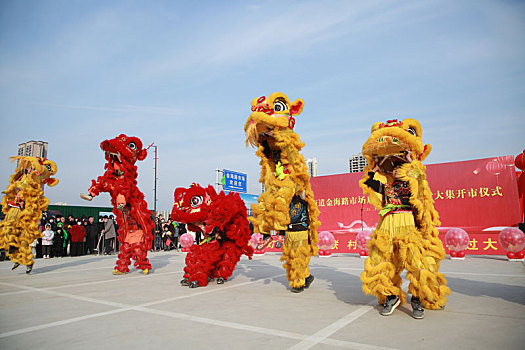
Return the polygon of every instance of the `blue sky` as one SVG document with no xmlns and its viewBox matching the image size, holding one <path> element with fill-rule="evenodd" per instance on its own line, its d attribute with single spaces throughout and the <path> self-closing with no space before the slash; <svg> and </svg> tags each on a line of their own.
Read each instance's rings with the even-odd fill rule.
<svg viewBox="0 0 525 350">
<path fill-rule="evenodd" d="M 247 173 L 249 192 L 260 193 L 258 160 L 252 149 L 245 148 L 243 126 L 249 114 L 251 99 L 280 90 L 292 99 L 303 98 L 306 104 L 294 127 L 306 144 L 303 155 L 318 158 L 320 175 L 348 172 L 348 157 L 359 152 L 374 122 L 395 118 L 416 118 L 423 124 L 424 142 L 433 145 L 428 164 L 520 153 L 525 147 L 525 3 L 517 1 L 72 1 L 1 1 L 0 6 L 0 187 L 4 189 L 14 168 L 7 158 L 16 154 L 18 144 L 32 139 L 49 141 L 49 158 L 58 163 L 60 184 L 45 191 L 52 203 L 87 204 L 78 197 L 103 170 L 104 158 L 98 144 L 103 140 L 124 133 L 158 145 L 158 210 L 170 210 L 174 188 L 198 182 L 203 185 L 214 181 L 216 166 Z M 153 154 L 139 164 L 139 186 L 153 208 Z M 103 194 L 91 203 L 98 205 L 109 205 L 109 195 Z"/>
</svg>

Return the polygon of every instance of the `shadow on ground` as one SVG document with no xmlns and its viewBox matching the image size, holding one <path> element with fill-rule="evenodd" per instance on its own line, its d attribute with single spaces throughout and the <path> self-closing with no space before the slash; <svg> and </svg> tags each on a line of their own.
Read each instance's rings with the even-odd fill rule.
<svg viewBox="0 0 525 350">
<path fill-rule="evenodd" d="M 474 297 L 485 296 L 501 299 L 522 305 L 525 305 L 525 287 L 508 284 L 505 284 L 490 282 L 477 281 L 466 279 L 451 277 L 447 277 L 448 284 L 452 291 L 452 293 L 459 293 Z"/>
</svg>

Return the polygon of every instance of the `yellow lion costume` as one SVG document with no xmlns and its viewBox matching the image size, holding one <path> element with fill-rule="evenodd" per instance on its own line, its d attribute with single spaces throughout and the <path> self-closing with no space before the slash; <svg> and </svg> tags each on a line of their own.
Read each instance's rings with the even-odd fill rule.
<svg viewBox="0 0 525 350">
<path fill-rule="evenodd" d="M 304 104 L 302 98 L 291 103 L 285 94 L 277 92 L 265 97 L 255 98 L 251 104 L 252 112 L 245 125 L 246 145 L 251 145 L 257 149 L 256 155 L 260 157 L 261 173 L 260 182 L 264 184 L 265 192 L 259 196 L 257 205 L 251 204 L 254 217 L 250 218 L 255 230 L 268 236 L 274 230 L 285 236 L 281 259 L 293 292 L 300 292 L 309 287 L 313 280 L 308 267 L 311 256 L 316 255 L 318 251 L 317 227 L 321 224 L 317 219 L 319 212 L 311 188 L 304 157 L 299 153 L 304 144 L 293 130 L 296 116 L 302 112 Z"/>
<path fill-rule="evenodd" d="M 19 160 L 14 174 L 10 178 L 10 182 L 5 192 L 1 203 L 3 212 L 6 216 L 4 220 L 0 222 L 0 249 L 5 249 L 6 253 L 14 263 L 13 270 L 21 264 L 27 266 L 27 273 L 31 272 L 34 262 L 30 244 L 42 235 L 38 225 L 42 217 L 42 211 L 46 210 L 49 203 L 48 199 L 44 196 L 43 185 L 55 186 L 59 180 L 51 177 L 57 173 L 57 166 L 53 161 L 36 157 L 24 156 L 10 157 L 11 161 Z"/>
<path fill-rule="evenodd" d="M 423 318 L 423 307 L 429 309 L 442 309 L 446 303 L 446 297 L 450 292 L 444 275 L 438 272 L 440 261 L 444 259 L 445 252 L 436 227 L 440 225 L 438 214 L 434 208 L 432 194 L 426 179 L 425 166 L 421 163 L 431 151 L 430 145 L 422 145 L 422 129 L 419 122 L 413 119 L 406 119 L 402 121 L 390 120 L 386 123 L 374 123 L 370 136 L 363 146 L 363 154 L 368 162 L 364 175 L 359 184 L 372 203 L 380 212 L 380 218 L 372 239 L 369 244 L 369 257 L 365 262 L 365 269 L 361 276 L 363 292 L 376 296 L 384 306 L 382 315 L 390 315 L 398 305 L 406 301 L 406 297 L 401 288 L 402 280 L 400 276 L 403 270 L 407 268 L 407 278 L 410 282 L 408 290 L 412 295 L 413 318 Z"/>
</svg>

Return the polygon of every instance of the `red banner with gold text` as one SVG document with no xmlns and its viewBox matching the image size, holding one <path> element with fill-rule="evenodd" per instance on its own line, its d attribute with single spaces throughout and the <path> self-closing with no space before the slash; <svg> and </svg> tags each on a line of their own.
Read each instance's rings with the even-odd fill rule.
<svg viewBox="0 0 525 350">
<path fill-rule="evenodd" d="M 516 226 L 521 220 L 517 182 L 513 155 L 499 157 L 428 165 L 426 174 L 435 201 L 434 205 L 440 216 L 441 224 L 438 228 L 443 242 L 445 233 L 451 228 L 456 227 L 464 229 L 470 235 L 470 244 L 467 250 L 467 254 L 505 255 L 505 251 L 498 242 L 498 235 L 503 227 Z M 374 229 L 378 220 L 378 211 L 371 205 L 359 186 L 358 182 L 364 173 L 348 173 L 344 174 L 314 177 L 310 180 L 315 198 L 321 213 L 319 219 L 322 224 L 319 230 L 332 232 L 337 240 L 332 253 L 358 253 L 355 237 L 363 229 Z M 279 251 L 275 241 L 267 251 Z"/>
</svg>

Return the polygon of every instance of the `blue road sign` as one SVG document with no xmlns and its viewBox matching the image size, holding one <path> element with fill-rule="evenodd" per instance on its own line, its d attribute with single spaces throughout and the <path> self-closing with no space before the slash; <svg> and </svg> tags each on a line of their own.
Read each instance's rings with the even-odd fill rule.
<svg viewBox="0 0 525 350">
<path fill-rule="evenodd" d="M 232 191 L 246 193 L 247 191 L 247 174 L 232 171 L 224 169 L 223 172 L 223 189 L 226 191 Z"/>
</svg>

